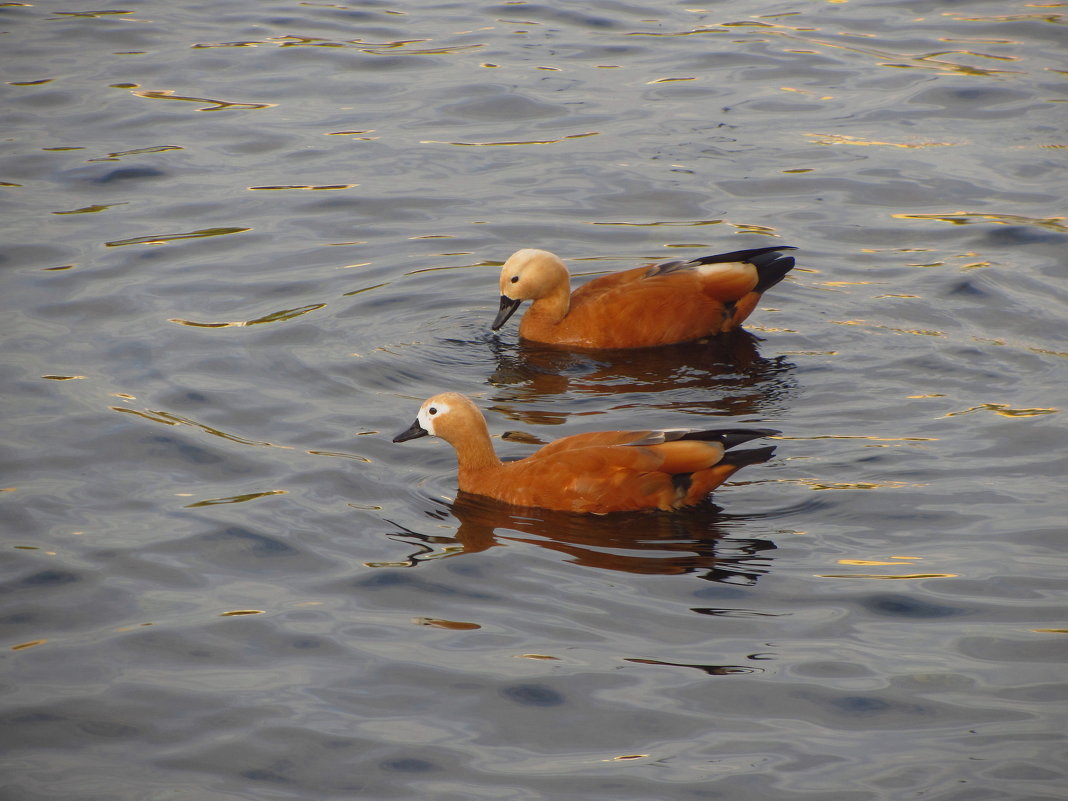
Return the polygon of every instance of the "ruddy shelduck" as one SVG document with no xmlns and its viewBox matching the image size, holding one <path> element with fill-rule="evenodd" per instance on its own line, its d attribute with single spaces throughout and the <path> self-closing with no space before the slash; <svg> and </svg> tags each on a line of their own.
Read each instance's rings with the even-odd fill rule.
<svg viewBox="0 0 1068 801">
<path fill-rule="evenodd" d="M 753 429 L 604 431 L 579 434 L 555 440 L 528 457 L 503 463 L 494 451 L 484 415 L 467 396 L 448 391 L 425 400 L 413 425 L 392 440 L 402 442 L 428 435 L 443 438 L 456 449 L 459 491 L 492 498 L 513 505 L 573 512 L 600 514 L 651 509 L 674 510 L 699 503 L 741 467 L 770 460 L 775 448 L 770 446 L 739 451 L 729 449 L 751 440 L 780 433 L 770 429 Z"/>
<path fill-rule="evenodd" d="M 571 293 L 569 273 L 563 261 L 551 252 L 535 249 L 520 249 L 505 262 L 500 273 L 500 308 L 491 328 L 498 331 L 525 300 L 534 301 L 520 322 L 520 337 L 533 342 L 566 347 L 597 349 L 621 349 L 658 346 L 699 340 L 736 329 L 753 312 L 763 293 L 783 279 L 794 266 L 794 259 L 780 253 L 791 246 L 774 246 L 719 254 L 691 260 L 675 260 L 597 277 Z"/>
</svg>

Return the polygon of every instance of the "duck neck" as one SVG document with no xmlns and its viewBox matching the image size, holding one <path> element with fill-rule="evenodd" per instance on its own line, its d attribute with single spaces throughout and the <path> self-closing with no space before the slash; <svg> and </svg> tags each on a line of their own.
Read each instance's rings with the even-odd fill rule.
<svg viewBox="0 0 1068 801">
<path fill-rule="evenodd" d="M 570 308 L 570 288 L 568 282 L 559 285 L 550 293 L 534 301 L 523 320 L 532 317 L 542 324 L 554 325 L 559 324 L 568 313 Z"/>
<path fill-rule="evenodd" d="M 470 491 L 471 484 L 481 473 L 501 466 L 501 462 L 496 455 L 487 429 L 483 427 L 480 431 L 474 432 L 463 440 L 461 447 L 457 448 L 458 470 L 458 478 L 459 490 Z"/>
</svg>

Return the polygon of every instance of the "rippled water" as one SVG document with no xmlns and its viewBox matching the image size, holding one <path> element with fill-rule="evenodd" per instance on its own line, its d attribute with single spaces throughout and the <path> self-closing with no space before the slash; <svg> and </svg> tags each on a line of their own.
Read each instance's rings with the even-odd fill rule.
<svg viewBox="0 0 1068 801">
<path fill-rule="evenodd" d="M 4 558 L 0 572 L 5 663 L 0 710 L 4 798 L 19 799 L 679 799 L 1059 799 L 1066 785 L 1065 461 L 1065 88 L 1063 4 L 971 2 L 660 4 L 599 0 L 578 4 L 232 2 L 142 2 L 105 9 L 46 3 L 0 4 L 3 121 L 0 166 L 3 212 Z M 472 394 L 488 416 L 501 453 L 525 455 L 529 440 L 604 428 L 759 424 L 783 430 L 776 460 L 742 471 L 707 507 L 680 514 L 581 519 L 455 502 L 455 455 L 440 439 L 392 445 L 424 397 L 445 388 Z M 596 356 L 521 347 L 514 322 L 493 336 L 497 265 L 519 246 L 554 249 L 581 274 L 778 242 L 798 246 L 799 269 L 768 295 L 745 335 L 715 346 Z"/>
</svg>

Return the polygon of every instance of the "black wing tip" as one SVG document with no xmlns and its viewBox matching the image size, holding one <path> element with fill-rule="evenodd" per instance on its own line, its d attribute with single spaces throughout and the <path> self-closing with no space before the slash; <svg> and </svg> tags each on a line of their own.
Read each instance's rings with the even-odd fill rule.
<svg viewBox="0 0 1068 801">
<path fill-rule="evenodd" d="M 746 262 L 763 255 L 770 254 L 785 250 L 792 250 L 799 249 L 795 246 L 783 245 L 776 245 L 759 248 L 746 249 L 711 255 L 691 260 L 688 264 L 707 264 L 737 262 Z"/>
<path fill-rule="evenodd" d="M 724 449 L 729 449 L 754 439 L 779 435 L 781 431 L 774 429 L 737 428 L 733 429 L 721 429 L 694 431 L 684 434 L 680 439 L 686 439 L 718 442 L 723 445 Z"/>
</svg>

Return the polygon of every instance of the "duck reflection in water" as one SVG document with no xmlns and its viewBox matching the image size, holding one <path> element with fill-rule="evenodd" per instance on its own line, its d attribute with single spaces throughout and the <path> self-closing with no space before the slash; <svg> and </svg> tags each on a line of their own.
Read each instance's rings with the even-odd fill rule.
<svg viewBox="0 0 1068 801">
<path fill-rule="evenodd" d="M 495 547 L 521 542 L 564 554 L 572 564 L 641 575 L 672 575 L 695 574 L 708 581 L 752 586 L 768 569 L 775 543 L 765 540 L 733 538 L 729 535 L 752 518 L 722 514 L 721 508 L 710 502 L 694 508 L 670 513 L 617 513 L 595 516 L 511 506 L 461 491 L 454 502 L 426 514 L 442 522 L 452 517 L 459 524 L 453 536 L 423 534 L 406 528 L 390 534 L 391 538 L 417 545 L 418 551 L 402 562 L 375 563 L 371 566 L 413 567 L 430 560 L 482 552 Z"/>
<path fill-rule="evenodd" d="M 632 396 L 626 400 L 645 408 L 733 416 L 764 416 L 783 407 L 796 392 L 795 365 L 783 356 L 768 359 L 759 355 L 759 337 L 739 329 L 704 342 L 630 350 L 572 351 L 524 342 L 508 345 L 496 340 L 491 343 L 498 366 L 487 382 L 499 389 L 494 396 L 494 409 L 518 421 L 539 424 L 564 423 L 569 413 L 559 408 L 539 411 L 528 404 L 568 396 Z"/>
</svg>

